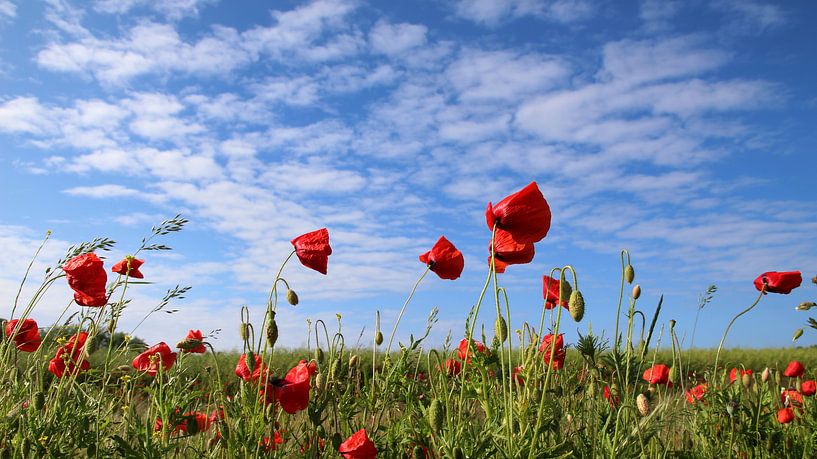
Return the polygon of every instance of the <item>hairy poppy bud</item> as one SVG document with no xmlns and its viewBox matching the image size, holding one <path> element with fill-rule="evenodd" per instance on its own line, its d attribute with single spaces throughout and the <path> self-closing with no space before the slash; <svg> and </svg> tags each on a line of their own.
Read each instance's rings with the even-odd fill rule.
<svg viewBox="0 0 817 459">
<path fill-rule="evenodd" d="M 584 313 L 585 309 L 585 305 L 584 301 L 583 296 L 580 291 L 576 290 L 571 294 L 569 302 L 569 312 L 574 321 L 579 322 L 582 320 Z"/>
<path fill-rule="evenodd" d="M 641 416 L 646 416 L 650 414 L 651 408 L 649 400 L 645 394 L 642 393 L 637 396 L 636 400 L 636 404 L 638 411 Z"/>
<path fill-rule="evenodd" d="M 640 297 L 641 293 L 641 289 L 640 285 L 636 284 L 633 289 L 632 292 L 632 297 L 637 300 Z"/>
<path fill-rule="evenodd" d="M 298 305 L 299 300 L 297 295 L 292 289 L 288 289 L 286 293 L 286 298 L 289 304 L 293 306 L 294 306 Z"/>
<path fill-rule="evenodd" d="M 633 265 L 629 264 L 625 267 L 624 274 L 625 279 L 630 285 L 634 281 L 634 277 L 635 275 Z"/>
<path fill-rule="evenodd" d="M 315 386 L 316 390 L 321 391 L 325 390 L 326 386 L 326 378 L 324 373 L 319 373 L 315 378 Z"/>
<path fill-rule="evenodd" d="M 340 374 L 342 365 L 340 358 L 337 358 L 333 363 L 331 369 L 331 373 L 334 377 Z"/>
<path fill-rule="evenodd" d="M 770 370 L 767 366 L 763 371 L 761 375 L 761 378 L 762 382 L 766 383 L 769 379 L 770 374 Z"/>
<path fill-rule="evenodd" d="M 35 410 L 40 411 L 44 408 L 45 404 L 45 395 L 42 391 L 38 391 L 34 394 L 33 401 L 33 406 Z"/>
<path fill-rule="evenodd" d="M 796 330 L 792 338 L 792 340 L 793 342 L 800 338 L 803 335 L 804 331 L 801 327 L 800 329 Z"/>
<path fill-rule="evenodd" d="M 267 341 L 270 347 L 274 347 L 277 341 L 279 333 L 276 320 L 275 322 L 275 311 L 271 311 L 270 314 L 266 329 L 266 335 Z"/>
<path fill-rule="evenodd" d="M 255 356 L 252 350 L 248 350 L 246 353 L 245 361 L 248 368 L 251 374 L 255 369 Z"/>
<path fill-rule="evenodd" d="M 795 309 L 799 311 L 806 311 L 816 306 L 817 306 L 817 303 L 813 302 L 810 302 L 806 301 L 808 302 L 803 302 L 798 305 Z"/>
<path fill-rule="evenodd" d="M 383 336 L 382 332 L 378 331 L 375 334 L 374 340 L 375 344 L 379 346 L 380 345 L 383 343 Z"/>
<path fill-rule="evenodd" d="M 741 381 L 743 385 L 746 389 L 750 389 L 753 383 L 753 379 L 752 375 L 747 372 L 742 375 L 742 377 Z"/>
<path fill-rule="evenodd" d="M 498 314 L 494 324 L 495 328 L 495 335 L 502 344 L 507 340 L 508 334 L 507 328 L 507 323 L 503 316 L 500 314 Z"/>
<path fill-rule="evenodd" d="M 572 293 L 572 288 L 570 284 L 565 280 L 560 280 L 560 296 L 562 301 L 565 301 L 569 299 Z"/>
<path fill-rule="evenodd" d="M 670 367 L 668 381 L 675 385 L 676 384 L 678 384 L 678 372 L 677 367 L 673 365 L 674 366 Z"/>
<path fill-rule="evenodd" d="M 351 356 L 349 360 L 349 367 L 353 369 L 356 368 L 359 362 L 359 358 L 358 355 L 355 354 Z"/>
<path fill-rule="evenodd" d="M 194 349 L 203 344 L 204 341 L 193 338 L 187 338 L 178 342 L 175 347 L 185 351 L 190 351 Z"/>
<path fill-rule="evenodd" d="M 317 362 L 322 364 L 324 360 L 324 353 L 322 349 L 318 347 L 317 347 L 314 352 L 315 356 L 315 359 Z"/>
<path fill-rule="evenodd" d="M 242 341 L 247 341 L 249 338 L 249 325 L 246 323 L 241 323 L 239 331 L 239 335 Z"/>
<path fill-rule="evenodd" d="M 432 430 L 435 434 L 439 434 L 442 428 L 444 420 L 444 409 L 441 403 L 438 399 L 434 399 L 431 404 L 427 412 L 427 419 Z"/>
<path fill-rule="evenodd" d="M 573 415 L 571 414 L 567 414 L 566 419 L 568 423 L 572 423 L 573 419 Z"/>
</svg>

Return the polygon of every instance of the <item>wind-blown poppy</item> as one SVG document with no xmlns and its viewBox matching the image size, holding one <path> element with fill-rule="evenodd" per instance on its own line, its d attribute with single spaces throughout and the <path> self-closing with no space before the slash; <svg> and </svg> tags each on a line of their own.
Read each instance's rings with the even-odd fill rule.
<svg viewBox="0 0 817 459">
<path fill-rule="evenodd" d="M 766 272 L 757 277 L 754 281 L 754 285 L 758 291 L 763 291 L 765 284 L 765 292 L 783 294 L 789 294 L 795 288 L 799 287 L 802 282 L 801 271 L 792 271 L 790 272 Z"/>
<path fill-rule="evenodd" d="M 644 372 L 642 376 L 644 380 L 651 384 L 666 385 L 669 380 L 669 375 L 670 369 L 667 365 L 661 364 L 655 364 Z"/>
<path fill-rule="evenodd" d="M 799 361 L 793 360 L 788 365 L 784 371 L 784 376 L 795 378 L 800 377 L 804 374 L 805 369 L 803 365 Z"/>
<path fill-rule="evenodd" d="M 299 364 L 292 368 L 285 376 L 283 380 L 271 384 L 274 390 L 274 396 L 284 411 L 290 414 L 294 414 L 307 408 L 309 400 L 310 378 L 317 369 L 315 365 L 310 365 L 302 359 Z"/>
<path fill-rule="evenodd" d="M 107 294 L 106 290 L 107 274 L 103 266 L 103 262 L 93 253 L 86 253 L 75 257 L 65 263 L 62 269 L 66 273 L 66 277 L 69 286 L 74 292 L 74 299 L 78 305 L 85 306 L 97 307 L 104 306 L 107 302 Z"/>
<path fill-rule="evenodd" d="M 87 371 L 90 367 L 89 361 L 83 357 L 84 347 L 88 337 L 88 333 L 83 331 L 71 337 L 63 346 L 58 349 L 54 358 L 49 361 L 48 369 L 51 373 L 60 378 L 66 373 L 70 374 L 80 371 Z"/>
<path fill-rule="evenodd" d="M 551 212 L 548 204 L 535 182 L 531 182 L 521 190 L 506 197 L 495 205 L 489 202 L 486 211 L 486 220 L 488 228 L 493 230 L 495 224 L 498 229 L 509 232 L 517 242 L 524 244 L 537 242 L 543 239 L 548 233 L 551 222 Z"/>
<path fill-rule="evenodd" d="M 705 384 L 699 384 L 687 390 L 685 394 L 686 396 L 687 403 L 692 404 L 702 400 L 705 395 L 709 387 Z"/>
<path fill-rule="evenodd" d="M 732 369 L 729 376 L 730 383 L 734 383 L 737 379 L 738 377 L 738 373 L 741 378 L 745 375 L 752 375 L 753 371 L 750 369 L 745 370 L 736 368 L 732 368 Z"/>
<path fill-rule="evenodd" d="M 459 343 L 457 351 L 458 358 L 462 360 L 470 362 L 470 355 L 474 355 L 469 352 L 468 342 L 467 338 L 463 338 Z M 488 348 L 481 342 L 476 340 L 472 340 L 472 347 L 475 348 L 477 353 L 480 354 L 487 355 L 489 352 Z"/>
<path fill-rule="evenodd" d="M 261 358 L 258 354 L 253 354 L 253 362 L 254 364 L 251 369 L 246 362 L 247 354 L 242 354 L 240 357 L 235 369 L 235 374 L 245 381 L 257 381 L 264 371 L 264 366 Z"/>
<path fill-rule="evenodd" d="M 171 351 L 170 347 L 164 342 L 160 342 L 140 354 L 133 359 L 132 365 L 136 370 L 145 372 L 151 376 L 155 376 L 158 372 L 161 364 L 162 371 L 167 371 L 174 365 L 176 358 L 176 353 Z"/>
<path fill-rule="evenodd" d="M 378 451 L 373 442 L 368 437 L 365 429 L 361 429 L 354 433 L 339 446 L 338 450 L 345 459 L 372 459 L 376 457 Z"/>
<path fill-rule="evenodd" d="M 548 334 L 544 336 L 539 348 L 539 351 L 543 353 L 544 362 L 556 370 L 560 370 L 564 367 L 564 363 L 566 356 L 566 352 L 564 348 L 564 341 L 563 334 L 559 334 L 555 339 L 553 334 Z M 553 360 L 551 363 L 551 353 L 553 353 Z M 556 349 L 554 350 L 551 346 L 552 346 Z"/>
<path fill-rule="evenodd" d="M 14 333 L 20 319 L 12 319 L 5 323 L 5 334 L 11 338 L 13 333 L 13 338 L 17 349 L 24 352 L 33 352 L 37 350 L 42 342 L 37 323 L 33 318 L 25 318 L 20 326 L 15 335 Z"/>
<path fill-rule="evenodd" d="M 545 302 L 545 308 L 549 310 L 555 308 L 557 303 L 567 309 L 569 308 L 568 302 L 572 289 L 569 284 L 565 280 L 564 292 L 562 293 L 561 302 L 560 301 L 560 279 L 554 279 L 544 274 L 543 279 L 543 295 Z"/>
<path fill-rule="evenodd" d="M 454 280 L 461 276 L 464 266 L 464 260 L 461 252 L 449 241 L 442 235 L 431 250 L 419 256 L 419 260 L 426 265 L 442 279 Z"/>
<path fill-rule="evenodd" d="M 203 334 L 201 330 L 192 330 L 191 328 L 188 332 L 184 340 L 179 343 L 177 347 L 181 348 L 183 353 L 197 353 L 202 354 L 207 352 L 203 342 Z"/>
<path fill-rule="evenodd" d="M 507 266 L 514 264 L 526 264 L 533 260 L 535 253 L 535 249 L 533 243 L 520 243 L 514 239 L 510 232 L 501 230 L 497 230 L 494 239 L 494 254 L 496 273 L 504 273 Z M 491 258 L 490 254 L 491 246 L 489 243 L 489 253 L 488 262 L 490 266 Z"/>
<path fill-rule="evenodd" d="M 332 252 L 329 242 L 329 234 L 327 228 L 323 228 L 318 230 L 301 235 L 291 240 L 295 250 L 296 254 L 303 265 L 309 268 L 317 271 L 323 274 L 327 274 L 328 257 Z"/>
<path fill-rule="evenodd" d="M 145 277 L 138 269 L 144 264 L 144 260 L 137 259 L 131 256 L 127 256 L 112 267 L 112 272 L 131 277 L 141 279 Z M 130 262 L 130 266 L 128 266 L 128 262 Z"/>
</svg>

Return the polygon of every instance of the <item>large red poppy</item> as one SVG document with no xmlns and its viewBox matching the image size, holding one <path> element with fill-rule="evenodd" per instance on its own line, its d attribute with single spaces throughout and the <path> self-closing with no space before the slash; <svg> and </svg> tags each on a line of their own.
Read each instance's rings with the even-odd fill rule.
<svg viewBox="0 0 817 459">
<path fill-rule="evenodd" d="M 173 365 L 176 359 L 176 355 L 165 342 L 160 342 L 140 354 L 133 359 L 132 365 L 136 370 L 145 372 L 151 376 L 155 376 L 158 372 L 161 364 L 162 371 L 168 371 Z"/>
<path fill-rule="evenodd" d="M 141 279 L 145 277 L 138 269 L 144 264 L 144 260 L 137 259 L 131 256 L 127 256 L 117 263 L 112 268 L 112 272 L 131 277 Z M 130 266 L 128 266 L 128 262 L 130 262 Z"/>
<path fill-rule="evenodd" d="M 497 228 L 512 233 L 515 240 L 520 243 L 534 243 L 543 239 L 548 233 L 551 222 L 551 212 L 548 204 L 535 182 L 532 182 L 519 191 L 506 197 L 495 205 L 489 202 L 486 211 L 486 219 L 488 228 L 493 230 L 495 224 Z"/>
<path fill-rule="evenodd" d="M 264 371 L 264 365 L 260 356 L 254 354 L 253 362 L 255 362 L 251 370 L 246 361 L 247 354 L 242 354 L 240 357 L 235 369 L 235 374 L 245 381 L 257 381 Z"/>
<path fill-rule="evenodd" d="M 306 233 L 291 240 L 296 252 L 296 254 L 303 265 L 319 272 L 323 274 L 327 274 L 328 257 L 332 252 L 329 242 L 329 234 L 327 228 L 323 228 L 312 232 Z"/>
<path fill-rule="evenodd" d="M 33 352 L 37 350 L 42 342 L 37 323 L 33 318 L 25 318 L 13 338 L 17 349 L 24 352 Z M 5 334 L 10 337 L 13 335 L 20 319 L 11 319 L 5 325 Z"/>
<path fill-rule="evenodd" d="M 458 358 L 462 360 L 468 361 L 470 364 L 470 355 L 474 355 L 469 351 L 468 340 L 464 337 L 459 343 L 457 351 Z M 490 352 L 488 348 L 481 342 L 476 340 L 472 340 L 472 348 L 476 349 L 476 353 L 486 355 Z"/>
<path fill-rule="evenodd" d="M 419 256 L 419 260 L 425 264 L 442 279 L 454 280 L 461 276 L 464 266 L 464 261 L 462 253 L 449 241 L 442 235 L 431 250 Z"/>
<path fill-rule="evenodd" d="M 563 369 L 566 356 L 566 352 L 564 348 L 564 341 L 563 334 L 559 334 L 554 340 L 554 334 L 548 334 L 544 336 L 539 348 L 539 351 L 543 353 L 544 362 L 556 370 Z M 551 363 L 551 353 L 553 353 L 553 360 Z M 551 346 L 555 347 L 554 351 Z"/>
<path fill-rule="evenodd" d="M 283 380 L 271 384 L 274 390 L 274 396 L 284 411 L 290 414 L 294 414 L 307 408 L 309 400 L 310 380 L 311 375 L 318 369 L 301 359 L 300 363 L 290 370 L 285 376 Z"/>
<path fill-rule="evenodd" d="M 354 433 L 339 446 L 338 450 L 345 459 L 374 459 L 376 456 L 378 451 L 373 442 L 368 437 L 365 429 L 361 429 Z"/>
<path fill-rule="evenodd" d="M 791 377 L 795 378 L 800 377 L 804 374 L 805 369 L 803 365 L 798 361 L 794 360 L 789 363 L 787 367 L 784 371 L 784 376 Z"/>
<path fill-rule="evenodd" d="M 503 273 L 508 265 L 517 264 L 525 264 L 531 262 L 535 256 L 535 251 L 533 243 L 519 243 L 509 232 L 502 230 L 497 230 L 494 239 L 495 254 L 494 252 L 496 272 Z M 489 243 L 489 253 L 488 262 L 490 266 L 491 259 L 490 255 L 491 247 Z"/>
<path fill-rule="evenodd" d="M 543 278 L 543 295 L 545 302 L 545 309 L 551 309 L 555 308 L 557 303 L 561 304 L 564 308 L 568 309 L 569 294 L 561 298 L 561 303 L 559 302 L 560 298 L 560 280 L 551 278 L 551 277 L 545 275 Z M 570 289 L 565 290 L 570 292 Z"/>
<path fill-rule="evenodd" d="M 794 419 L 794 411 L 790 408 L 783 408 L 777 411 L 777 419 L 779 423 L 784 424 L 791 423 Z"/>
<path fill-rule="evenodd" d="M 66 278 L 71 289 L 74 290 L 74 298 L 77 304 L 84 306 L 98 307 L 103 306 L 107 303 L 107 294 L 106 290 L 107 274 L 103 266 L 103 262 L 93 253 L 88 253 L 79 255 L 66 262 L 62 269 L 66 274 Z"/>
<path fill-rule="evenodd" d="M 755 288 L 762 292 L 765 284 L 765 292 L 773 293 L 786 294 L 790 293 L 793 289 L 799 287 L 802 282 L 801 271 L 792 271 L 790 272 L 766 272 L 757 277 L 754 281 Z"/>
<path fill-rule="evenodd" d="M 75 372 L 87 371 L 90 367 L 89 361 L 83 358 L 83 351 L 88 337 L 88 333 L 83 331 L 71 337 L 63 346 L 58 349 L 54 358 L 50 360 L 48 369 L 51 373 L 60 378 L 66 374 L 71 374 Z"/>
<path fill-rule="evenodd" d="M 670 369 L 667 365 L 663 364 L 655 364 L 649 368 L 643 373 L 642 378 L 650 384 L 666 385 L 669 381 L 669 377 Z"/>
</svg>

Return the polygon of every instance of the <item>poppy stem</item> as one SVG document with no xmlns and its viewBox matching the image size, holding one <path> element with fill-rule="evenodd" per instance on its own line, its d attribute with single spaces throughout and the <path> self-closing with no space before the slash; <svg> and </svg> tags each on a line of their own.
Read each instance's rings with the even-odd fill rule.
<svg viewBox="0 0 817 459">
<path fill-rule="evenodd" d="M 427 265 L 425 269 L 417 281 L 414 285 L 409 295 L 405 301 L 399 313 L 391 334 L 389 340 L 387 348 L 385 355 L 388 357 L 390 354 L 391 347 L 398 328 L 400 322 L 403 316 L 407 306 L 412 298 L 418 287 L 420 283 L 424 278 L 429 271 L 430 271 L 431 265 Z"/>
<path fill-rule="evenodd" d="M 730 329 L 735 322 L 738 318 L 752 310 L 759 303 L 763 296 L 765 292 L 765 286 L 764 286 L 754 303 L 731 319 L 725 330 L 722 338 L 719 345 L 716 355 L 713 375 L 714 377 L 717 373 L 718 364 L 719 360 L 719 356 L 722 350 L 725 340 Z M 713 378 L 713 382 L 717 379 Z"/>
</svg>

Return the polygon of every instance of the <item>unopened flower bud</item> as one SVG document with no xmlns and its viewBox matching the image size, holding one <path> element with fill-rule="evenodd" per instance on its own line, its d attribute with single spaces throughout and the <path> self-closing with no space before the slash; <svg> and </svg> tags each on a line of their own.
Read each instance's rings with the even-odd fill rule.
<svg viewBox="0 0 817 459">
<path fill-rule="evenodd" d="M 641 416 L 648 416 L 651 410 L 650 402 L 648 398 L 645 394 L 642 393 L 637 396 L 636 400 L 636 404 L 638 411 Z"/>
<path fill-rule="evenodd" d="M 770 375 L 770 370 L 767 366 L 763 371 L 761 375 L 761 378 L 762 382 L 766 383 L 769 379 Z"/>
<path fill-rule="evenodd" d="M 670 330 L 673 330 L 676 324 L 676 321 L 673 319 L 669 320 Z"/>
<path fill-rule="evenodd" d="M 318 347 L 317 347 L 314 352 L 314 359 L 321 365 L 324 361 L 324 353 L 322 349 Z"/>
<path fill-rule="evenodd" d="M 507 339 L 508 335 L 508 331 L 507 322 L 501 314 L 497 316 L 494 326 L 495 326 L 495 337 L 497 337 L 500 343 L 504 343 Z"/>
<path fill-rule="evenodd" d="M 806 311 L 816 306 L 817 306 L 817 303 L 808 301 L 799 304 L 795 309 L 799 311 Z"/>
<path fill-rule="evenodd" d="M 45 404 L 45 395 L 42 391 L 38 391 L 34 394 L 33 401 L 33 406 L 35 410 L 40 411 L 44 408 Z"/>
<path fill-rule="evenodd" d="M 384 339 L 383 336 L 382 332 L 378 331 L 375 334 L 374 340 L 375 344 L 379 346 L 380 345 L 382 344 Z"/>
<path fill-rule="evenodd" d="M 292 289 L 288 289 L 286 293 L 286 298 L 289 304 L 293 306 L 297 305 L 299 301 L 298 296 Z"/>
<path fill-rule="evenodd" d="M 793 335 L 792 340 L 793 342 L 800 338 L 803 334 L 804 332 L 803 328 L 799 328 L 801 329 L 796 330 L 794 334 Z"/>
<path fill-rule="evenodd" d="M 640 285 L 636 284 L 633 289 L 632 292 L 632 297 L 637 300 L 640 297 L 641 293 L 641 289 Z"/>
<path fill-rule="evenodd" d="M 277 341 L 279 333 L 276 320 L 275 319 L 275 311 L 271 311 L 269 319 L 267 323 L 266 334 L 267 342 L 270 347 L 274 347 Z"/>
<path fill-rule="evenodd" d="M 322 391 L 325 390 L 326 386 L 326 378 L 325 374 L 322 372 L 316 375 L 315 380 L 315 387 L 318 391 Z"/>
<path fill-rule="evenodd" d="M 743 373 L 741 381 L 745 389 L 750 389 L 753 383 L 753 376 L 747 373 Z"/>
<path fill-rule="evenodd" d="M 634 277 L 635 275 L 633 265 L 629 264 L 625 267 L 624 274 L 625 279 L 630 285 L 634 281 Z"/>
<path fill-rule="evenodd" d="M 676 385 L 678 384 L 678 372 L 679 374 L 677 367 L 674 365 L 670 367 L 668 380 L 673 384 Z"/>
<path fill-rule="evenodd" d="M 249 325 L 246 323 L 241 323 L 239 331 L 239 335 L 242 341 L 247 341 L 249 338 Z"/>
<path fill-rule="evenodd" d="M 179 341 L 176 345 L 177 348 L 186 351 L 190 351 L 194 349 L 203 344 L 204 341 L 193 338 L 186 338 L 186 339 Z"/>
<path fill-rule="evenodd" d="M 359 358 L 357 354 L 355 354 L 351 356 L 349 360 L 349 367 L 354 369 L 355 368 L 356 368 L 359 362 Z"/>
<path fill-rule="evenodd" d="M 572 293 L 572 288 L 570 284 L 565 280 L 560 280 L 560 296 L 562 301 L 567 300 L 569 299 Z"/>
<path fill-rule="evenodd" d="M 571 293 L 569 304 L 569 312 L 574 321 L 579 322 L 582 320 L 585 310 L 585 303 L 582 295 L 580 291 L 576 290 Z"/>
<path fill-rule="evenodd" d="M 444 419 L 444 409 L 441 403 L 438 399 L 434 399 L 431 403 L 427 413 L 427 419 L 432 430 L 435 434 L 439 434 L 442 428 Z"/>
</svg>

